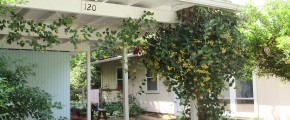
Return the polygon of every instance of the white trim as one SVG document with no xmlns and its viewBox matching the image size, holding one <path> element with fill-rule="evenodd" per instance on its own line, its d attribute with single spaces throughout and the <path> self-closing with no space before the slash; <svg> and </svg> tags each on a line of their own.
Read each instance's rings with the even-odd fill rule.
<svg viewBox="0 0 290 120">
<path fill-rule="evenodd" d="M 96 1 L 75 0 L 70 0 L 69 2 L 65 0 L 28 0 L 30 1 L 26 4 L 18 4 L 15 6 L 22 8 L 26 8 L 42 10 L 50 11 L 65 12 L 73 13 L 78 14 L 84 14 L 94 16 L 103 16 L 117 18 L 123 18 L 125 19 L 130 17 L 134 19 L 138 19 L 142 14 L 143 16 L 143 11 L 150 11 L 154 13 L 154 17 L 157 21 L 166 23 L 169 22 L 174 22 L 176 19 L 176 12 L 168 10 L 163 10 L 151 9 L 139 7 L 123 5 L 117 4 L 100 2 Z M 94 11 L 90 10 L 85 10 L 84 8 L 85 4 L 91 4 L 95 6 L 96 6 L 97 10 Z"/>
<path fill-rule="evenodd" d="M 98 64 L 108 62 L 122 59 L 122 56 L 118 56 L 116 57 L 110 58 L 102 60 L 97 60 L 93 62 L 90 63 L 92 64 Z M 142 55 L 136 54 L 128 54 L 128 58 L 140 56 Z"/>
<path fill-rule="evenodd" d="M 190 3 L 199 5 L 212 7 L 226 9 L 236 11 L 240 11 L 246 7 L 241 5 L 235 4 L 234 4 L 227 2 L 215 0 L 178 0 L 178 1 Z"/>
<path fill-rule="evenodd" d="M 147 81 L 147 79 L 150 78 L 154 79 L 154 77 L 148 77 L 147 74 L 147 69 L 145 69 L 146 83 L 146 92 L 148 94 L 159 94 L 160 92 L 160 86 L 159 75 L 157 74 L 156 78 L 157 86 L 157 90 L 148 90 L 147 88 L 148 88 L 147 84 L 148 86 Z"/>
<path fill-rule="evenodd" d="M 252 77 L 253 93 L 253 97 L 251 98 L 247 98 L 237 97 L 236 94 L 236 79 L 235 81 L 232 86 L 231 88 L 230 86 L 230 107 L 231 113 L 230 115 L 234 117 L 239 117 L 254 118 L 258 116 L 257 96 L 256 93 L 257 95 L 256 76 L 253 71 Z M 252 112 L 238 112 L 237 109 L 237 105 L 236 100 L 254 100 L 254 105 L 253 103 L 254 109 L 254 111 Z"/>
<path fill-rule="evenodd" d="M 254 103 L 254 107 L 255 117 L 258 117 L 259 115 L 258 100 L 257 84 L 257 76 L 254 70 L 252 73 L 252 78 L 253 76 L 252 80 L 253 78 L 253 91 Z"/>
<path fill-rule="evenodd" d="M 234 113 L 236 113 L 237 110 L 236 105 L 236 92 L 235 85 L 236 87 L 236 82 L 233 82 L 233 83 L 229 90 L 230 96 L 230 111 Z M 233 78 L 229 81 L 233 81 L 231 80 L 235 78 Z"/>
</svg>

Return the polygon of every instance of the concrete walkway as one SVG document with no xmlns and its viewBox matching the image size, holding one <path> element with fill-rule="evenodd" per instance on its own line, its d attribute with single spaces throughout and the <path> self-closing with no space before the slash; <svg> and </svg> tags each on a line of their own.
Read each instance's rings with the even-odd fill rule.
<svg viewBox="0 0 290 120">
<path fill-rule="evenodd" d="M 175 120 L 173 119 L 159 118 L 154 117 L 145 115 L 142 115 L 137 118 L 130 118 L 130 120 Z M 107 119 L 109 120 L 123 120 L 123 118 L 121 117 L 114 117 L 112 118 Z"/>
</svg>

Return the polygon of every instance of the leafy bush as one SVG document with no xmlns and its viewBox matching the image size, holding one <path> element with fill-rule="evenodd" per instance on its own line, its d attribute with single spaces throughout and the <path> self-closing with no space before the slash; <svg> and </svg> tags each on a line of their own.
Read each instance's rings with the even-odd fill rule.
<svg viewBox="0 0 290 120">
<path fill-rule="evenodd" d="M 123 104 L 120 102 L 114 102 L 106 104 L 102 107 L 107 110 L 108 114 L 111 116 L 122 116 L 123 110 Z"/>
<path fill-rule="evenodd" d="M 123 103 L 119 102 L 111 102 L 113 103 L 109 103 L 103 106 L 103 108 L 107 110 L 108 114 L 111 116 L 119 116 L 117 117 L 123 116 Z M 143 109 L 136 104 L 134 103 L 130 103 L 129 106 L 129 115 L 132 116 L 136 116 L 141 115 L 144 111 L 144 109 Z"/>
<path fill-rule="evenodd" d="M 132 116 L 137 116 L 142 115 L 142 114 L 144 111 L 145 110 L 137 105 L 138 104 L 132 103 L 134 104 L 129 104 L 129 115 Z"/>
<path fill-rule="evenodd" d="M 53 108 L 61 109 L 61 104 L 58 102 L 52 102 L 52 96 L 48 93 L 42 90 L 37 87 L 30 87 L 26 85 L 27 81 L 27 77 L 30 75 L 36 75 L 32 71 L 31 67 L 35 65 L 28 65 L 24 66 L 22 65 L 18 65 L 15 61 L 2 56 L 0 56 L 0 119 L 23 119 L 29 117 L 36 119 L 54 119 L 52 109 Z"/>
<path fill-rule="evenodd" d="M 86 116 L 87 112 L 86 114 L 87 110 L 86 112 L 87 109 L 85 108 L 87 108 L 85 103 L 75 102 L 71 102 L 71 113 L 77 115 L 78 117 L 82 116 Z"/>
</svg>

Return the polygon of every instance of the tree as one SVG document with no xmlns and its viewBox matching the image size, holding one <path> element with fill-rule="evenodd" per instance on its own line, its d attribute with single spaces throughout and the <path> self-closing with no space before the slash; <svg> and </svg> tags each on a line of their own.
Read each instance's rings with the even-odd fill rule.
<svg viewBox="0 0 290 120">
<path fill-rule="evenodd" d="M 26 85 L 27 81 L 27 77 L 31 75 L 35 75 L 31 68 L 35 65 L 28 65 L 26 66 L 18 65 L 17 62 L 10 59 L 6 57 L 0 56 L 0 119 L 21 119 L 25 118 L 30 117 L 37 119 L 54 119 L 52 109 L 53 108 L 61 109 L 61 103 L 56 102 L 52 102 L 52 96 L 44 91 L 36 87 L 30 87 Z"/>
<path fill-rule="evenodd" d="M 246 54 L 245 43 L 237 27 L 238 26 L 239 18 L 236 13 L 229 11 L 203 7 L 192 7 L 178 12 L 178 21 L 176 24 L 168 25 L 162 25 L 153 38 L 148 40 L 148 44 L 142 47 L 145 53 L 142 57 L 146 67 L 155 73 L 160 74 L 167 79 L 163 82 L 168 86 L 168 90 L 176 93 L 180 99 L 184 99 L 188 103 L 190 99 L 197 100 L 198 114 L 200 120 L 209 119 L 216 119 L 221 118 L 224 111 L 224 106 L 220 104 L 220 95 L 225 86 L 224 82 L 227 81 L 231 86 L 233 76 L 237 79 L 242 78 L 248 72 L 245 66 L 249 58 Z"/>
<path fill-rule="evenodd" d="M 253 62 L 254 62 L 256 67 L 258 68 L 258 72 L 262 75 L 274 75 L 288 81 L 290 80 L 290 56 L 289 58 L 290 53 L 290 49 L 289 45 L 290 41 L 290 20 L 289 22 L 290 14 L 290 0 L 267 0 L 264 5 L 260 7 L 256 7 L 253 3 L 248 4 L 246 9 L 243 13 L 244 21 L 241 25 L 241 30 L 245 36 L 246 40 L 248 43 L 248 53 L 252 55 Z"/>
</svg>

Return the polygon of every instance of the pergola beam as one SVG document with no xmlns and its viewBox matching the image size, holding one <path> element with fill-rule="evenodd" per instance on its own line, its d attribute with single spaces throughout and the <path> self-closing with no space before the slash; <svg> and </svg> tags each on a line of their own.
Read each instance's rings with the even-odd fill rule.
<svg viewBox="0 0 290 120">
<path fill-rule="evenodd" d="M 178 0 L 178 1 L 190 3 L 199 5 L 204 6 L 212 7 L 217 8 L 226 9 L 235 11 L 239 11 L 243 9 L 246 6 L 242 6 L 240 5 L 234 4 L 227 2 L 223 1 L 211 0 Z"/>
<path fill-rule="evenodd" d="M 141 2 L 145 0 L 126 0 L 126 2 L 124 2 L 124 5 L 133 5 Z"/>
<path fill-rule="evenodd" d="M 170 11 L 150 9 L 138 7 L 123 5 L 108 3 L 92 1 L 72 0 L 30 0 L 29 3 L 25 4 L 26 5 L 20 4 L 15 5 L 18 7 L 43 10 L 50 11 L 55 11 L 73 13 L 80 14 L 84 14 L 96 16 L 102 16 L 120 18 L 126 18 L 130 17 L 134 19 L 136 19 L 143 15 L 143 11 L 150 11 L 154 13 L 154 18 L 159 22 L 167 23 L 170 22 L 174 22 L 176 19 L 176 14 L 174 11 Z M 89 4 L 96 6 L 96 10 L 85 10 L 85 6 L 86 6 Z"/>
</svg>

